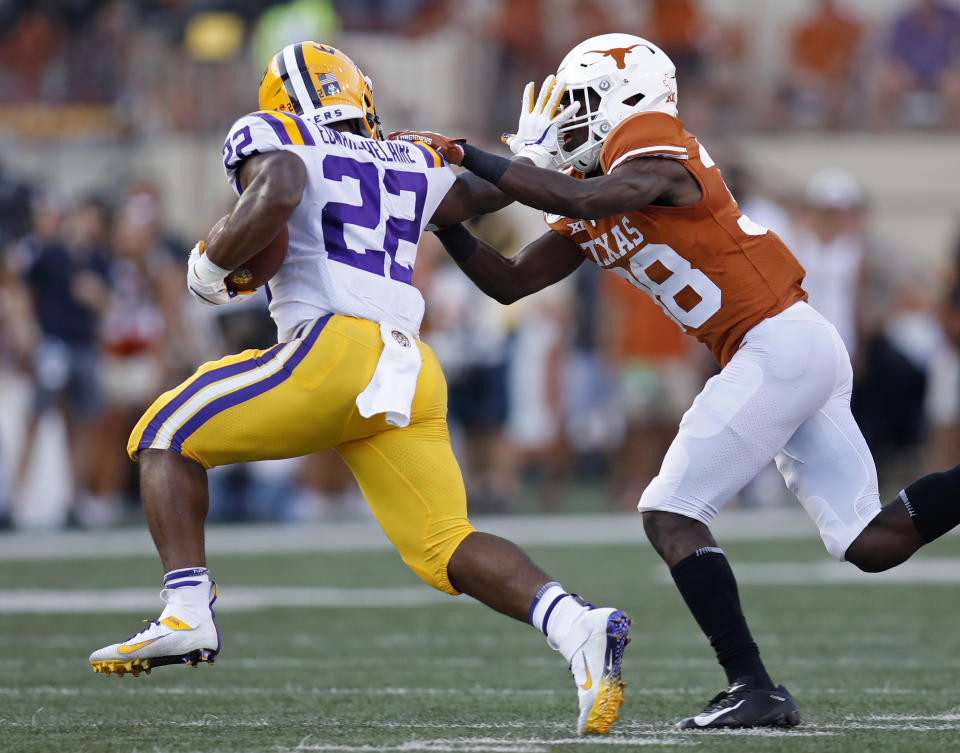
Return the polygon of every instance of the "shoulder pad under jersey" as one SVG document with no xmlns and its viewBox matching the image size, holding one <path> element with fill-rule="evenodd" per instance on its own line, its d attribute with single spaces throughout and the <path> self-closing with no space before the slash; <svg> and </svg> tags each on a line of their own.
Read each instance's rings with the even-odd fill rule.
<svg viewBox="0 0 960 753">
<path fill-rule="evenodd" d="M 680 120 L 668 114 L 656 112 L 645 112 L 630 116 L 617 125 L 606 138 L 601 151 L 600 162 L 604 172 L 608 174 L 627 161 L 639 157 L 665 157 L 684 160 L 689 158 L 686 142 L 687 135 Z"/>
<path fill-rule="evenodd" d="M 240 189 L 237 173 L 239 167 L 245 159 L 256 154 L 286 149 L 291 146 L 315 146 L 314 136 L 308 125 L 297 115 L 278 111 L 259 111 L 242 116 L 230 128 L 222 149 L 223 163 L 227 178 L 239 195 Z"/>
</svg>

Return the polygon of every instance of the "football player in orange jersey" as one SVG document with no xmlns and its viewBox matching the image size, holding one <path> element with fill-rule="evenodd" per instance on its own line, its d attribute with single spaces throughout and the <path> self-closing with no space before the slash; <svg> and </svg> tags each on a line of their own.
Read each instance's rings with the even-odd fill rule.
<svg viewBox="0 0 960 753">
<path fill-rule="evenodd" d="M 852 379 L 851 360 L 834 326 L 806 303 L 802 268 L 778 236 L 741 214 L 708 152 L 678 119 L 674 65 L 661 50 L 641 37 L 609 33 L 586 40 L 571 51 L 534 101 L 532 83 L 525 92 L 518 134 L 504 138 L 518 159 L 511 162 L 455 139 L 428 132 L 403 132 L 393 137 L 427 140 L 451 162 L 461 164 L 513 199 L 546 212 L 550 230 L 508 260 L 455 223 L 436 231 L 448 252 L 479 288 L 506 304 L 567 277 L 586 259 L 619 275 L 652 297 L 673 321 L 710 348 L 722 369 L 709 381 L 684 416 L 660 470 L 638 501 L 648 538 L 669 567 L 675 583 L 726 672 L 729 688 L 713 698 L 702 712 L 678 722 L 680 729 L 797 725 L 801 715 L 791 695 L 771 680 L 743 616 L 733 572 L 708 527 L 722 506 L 774 458 L 786 482 L 817 525 L 828 553 L 869 572 L 886 571 L 960 523 L 960 467 L 919 478 L 886 507 L 881 504 L 874 461 L 850 410 Z M 459 219 L 441 206 L 433 220 L 441 226 Z"/>
</svg>

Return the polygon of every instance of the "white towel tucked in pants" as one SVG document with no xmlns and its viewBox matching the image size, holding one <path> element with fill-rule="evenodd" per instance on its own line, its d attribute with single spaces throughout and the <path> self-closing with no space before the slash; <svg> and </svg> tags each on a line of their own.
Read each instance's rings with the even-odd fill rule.
<svg viewBox="0 0 960 753">
<path fill-rule="evenodd" d="M 422 363 L 417 341 L 410 332 L 388 323 L 380 323 L 380 332 L 384 347 L 370 382 L 356 398 L 356 404 L 361 415 L 366 418 L 383 412 L 387 422 L 399 428 L 409 425 L 412 404 Z"/>
</svg>

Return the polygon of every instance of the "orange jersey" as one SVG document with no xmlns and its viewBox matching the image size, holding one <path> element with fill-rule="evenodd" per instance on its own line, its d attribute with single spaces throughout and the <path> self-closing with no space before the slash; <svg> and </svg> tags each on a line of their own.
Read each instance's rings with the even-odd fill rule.
<svg viewBox="0 0 960 753">
<path fill-rule="evenodd" d="M 706 344 L 722 367 L 732 357 L 744 335 L 757 323 L 808 297 L 800 285 L 805 271 L 777 235 L 742 216 L 711 157 L 676 117 L 653 112 L 636 114 L 621 122 L 605 139 L 599 165 L 607 175 L 629 160 L 650 156 L 680 159 L 700 186 L 703 195 L 698 203 L 685 207 L 651 206 L 597 220 L 580 220 L 549 214 L 546 219 L 552 229 L 577 243 L 587 258 L 647 292 L 682 329 Z"/>
</svg>

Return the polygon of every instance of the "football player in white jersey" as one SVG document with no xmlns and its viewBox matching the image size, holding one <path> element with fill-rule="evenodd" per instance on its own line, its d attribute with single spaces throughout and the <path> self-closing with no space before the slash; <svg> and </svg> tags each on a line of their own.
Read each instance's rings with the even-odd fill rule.
<svg viewBox="0 0 960 753">
<path fill-rule="evenodd" d="M 225 172 L 240 197 L 220 232 L 191 251 L 187 272 L 188 290 L 202 304 L 226 304 L 240 297 L 227 290 L 224 277 L 266 246 L 286 225 L 290 243 L 283 265 L 267 286 L 271 314 L 278 327 L 278 344 L 268 350 L 247 352 L 202 365 L 190 379 L 159 397 L 133 430 L 127 452 L 141 464 L 141 499 L 164 570 L 161 615 L 136 635 L 92 653 L 93 671 L 123 675 L 169 664 L 212 662 L 221 647 L 212 607 L 217 592 L 206 566 L 203 532 L 208 503 L 206 469 L 222 464 L 302 455 L 332 446 L 352 469 L 373 512 L 407 565 L 430 585 L 449 594 L 467 593 L 497 611 L 532 624 L 568 662 L 578 689 L 578 733 L 608 733 L 624 700 L 620 666 L 631 620 L 617 608 L 596 608 L 567 593 L 510 541 L 474 530 L 468 519 L 463 481 L 451 449 L 446 422 L 446 386 L 434 353 L 417 337 L 425 304 L 410 280 L 419 238 L 429 220 L 446 223 L 465 217 L 464 207 L 493 209 L 506 203 L 498 197 L 484 204 L 488 184 L 468 174 L 459 179 L 436 151 L 420 143 L 383 141 L 369 81 L 345 54 L 326 45 L 306 41 L 285 47 L 270 61 L 258 92 L 261 110 L 240 118 L 230 130 L 223 148 Z"/>
<path fill-rule="evenodd" d="M 829 554 L 870 573 L 890 569 L 960 523 L 960 466 L 920 478 L 882 506 L 874 461 L 850 410 L 851 360 L 835 327 L 806 303 L 802 268 L 778 236 L 743 216 L 706 149 L 678 120 L 674 65 L 664 52 L 646 40 L 628 34 L 606 34 L 586 40 L 571 50 L 534 102 L 531 84 L 524 96 L 519 131 L 506 142 L 521 160 L 510 161 L 441 134 L 406 132 L 395 137 L 429 142 L 451 161 L 464 166 L 513 198 L 547 213 L 548 232 L 508 259 L 455 224 L 436 233 L 459 266 L 485 292 L 506 304 L 564 278 L 586 259 L 621 276 L 654 298 L 672 320 L 710 348 L 721 367 L 685 414 L 657 477 L 646 487 L 639 502 L 648 538 L 666 563 L 690 611 L 712 645 L 730 683 L 701 712 L 678 723 L 684 729 L 797 725 L 801 713 L 789 693 L 770 679 L 742 612 L 734 574 L 708 527 L 721 507 L 772 459 L 817 526 Z M 569 167 L 568 174 L 540 167 Z"/>
</svg>

